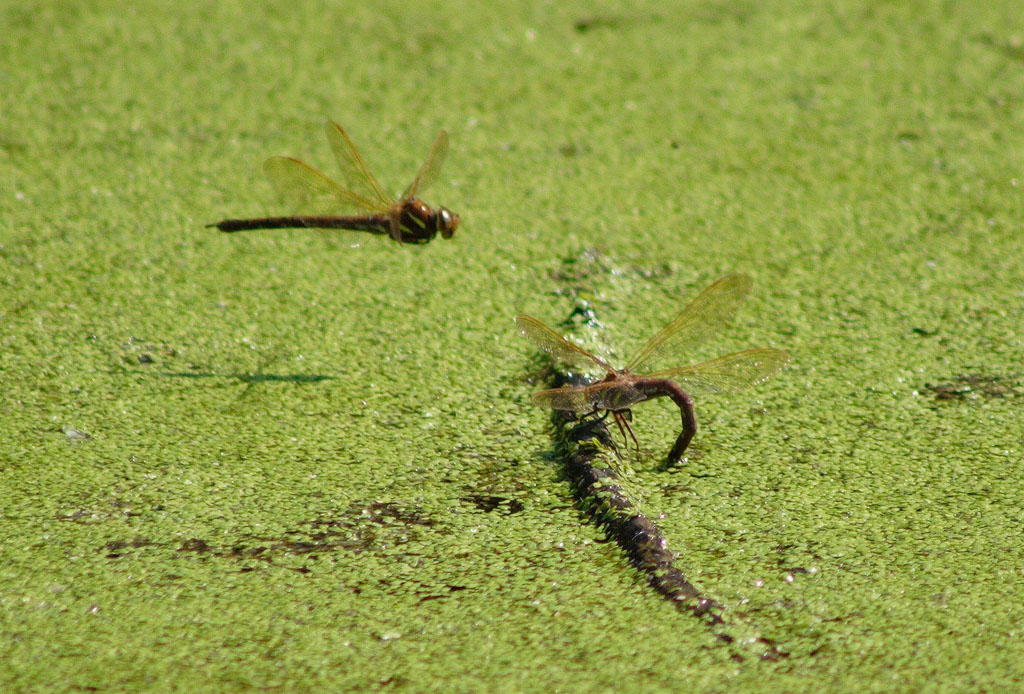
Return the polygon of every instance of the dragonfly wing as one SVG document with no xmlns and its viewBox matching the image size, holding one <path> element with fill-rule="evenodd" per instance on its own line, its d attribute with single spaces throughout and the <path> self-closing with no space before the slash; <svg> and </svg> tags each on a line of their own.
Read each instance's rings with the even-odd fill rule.
<svg viewBox="0 0 1024 694">
<path fill-rule="evenodd" d="M 532 399 L 535 404 L 553 409 L 572 411 L 578 413 L 588 413 L 600 410 L 622 411 L 648 398 L 643 392 L 632 384 L 619 381 L 597 383 L 586 386 L 569 386 L 536 392 Z"/>
<path fill-rule="evenodd" d="M 574 344 L 568 341 L 556 332 L 533 317 L 523 314 L 518 314 L 514 319 L 518 327 L 519 332 L 531 340 L 536 345 L 554 358 L 571 365 L 583 367 L 592 367 L 595 363 L 608 373 L 615 372 L 605 361 Z"/>
<path fill-rule="evenodd" d="M 382 211 L 394 205 L 396 201 L 384 190 L 369 170 L 365 162 L 356 149 L 348 135 L 342 127 L 336 123 L 329 121 L 325 124 L 325 133 L 342 172 L 342 179 L 348 187 L 367 199 L 374 201 L 378 210 Z"/>
<path fill-rule="evenodd" d="M 587 387 L 578 386 L 566 386 L 559 388 L 539 391 L 534 393 L 532 397 L 533 403 L 539 406 L 557 410 L 570 411 L 578 413 L 585 413 L 594 410 Z"/>
<path fill-rule="evenodd" d="M 410 185 L 403 194 L 403 199 L 407 200 L 415 197 L 417 193 L 426 190 L 435 179 L 446 158 L 449 142 L 447 133 L 442 129 L 436 137 L 427 158 Z"/>
<path fill-rule="evenodd" d="M 763 381 L 784 366 L 790 359 L 788 354 L 780 350 L 768 348 L 756 348 L 726 355 L 693 365 L 646 374 L 643 378 L 669 379 L 676 382 L 690 394 L 700 394 L 738 391 Z"/>
<path fill-rule="evenodd" d="M 695 346 L 726 326 L 731 320 L 752 286 L 751 277 L 737 274 L 724 277 L 707 288 L 677 315 L 675 319 L 648 341 L 627 366 L 627 370 L 635 372 L 644 364 L 659 355 L 663 355 L 682 345 L 688 348 Z"/>
<path fill-rule="evenodd" d="M 299 211 L 309 212 L 335 213 L 347 209 L 357 209 L 363 211 L 373 211 L 378 208 L 375 203 L 351 191 L 345 189 L 320 172 L 297 159 L 289 157 L 272 157 L 263 164 L 263 171 L 282 197 Z"/>
</svg>

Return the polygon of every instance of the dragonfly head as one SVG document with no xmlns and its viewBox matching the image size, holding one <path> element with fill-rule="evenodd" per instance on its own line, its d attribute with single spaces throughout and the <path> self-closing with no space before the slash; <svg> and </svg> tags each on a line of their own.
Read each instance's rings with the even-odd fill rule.
<svg viewBox="0 0 1024 694">
<path fill-rule="evenodd" d="M 443 238 L 448 239 L 452 237 L 460 221 L 458 215 L 453 213 L 445 207 L 439 207 L 438 209 L 436 222 L 437 228 Z"/>
</svg>

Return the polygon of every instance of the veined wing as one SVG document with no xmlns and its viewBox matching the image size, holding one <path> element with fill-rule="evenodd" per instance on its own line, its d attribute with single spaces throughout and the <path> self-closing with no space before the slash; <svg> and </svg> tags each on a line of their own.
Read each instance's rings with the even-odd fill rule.
<svg viewBox="0 0 1024 694">
<path fill-rule="evenodd" d="M 356 149 L 348 135 L 342 127 L 332 121 L 328 121 L 325 125 L 325 133 L 341 170 L 343 180 L 347 186 L 358 194 L 376 203 L 375 207 L 382 211 L 391 207 L 396 202 L 393 197 L 386 192 L 370 172 L 365 162 Z"/>
<path fill-rule="evenodd" d="M 556 332 L 533 317 L 523 314 L 518 314 L 515 319 L 519 332 L 531 340 L 541 349 L 553 357 L 572 365 L 584 367 L 592 367 L 595 363 L 609 373 L 615 372 L 605 361 L 574 344 L 568 341 Z"/>
<path fill-rule="evenodd" d="M 403 194 L 403 201 L 415 197 L 417 193 L 426 190 L 435 179 L 446 158 L 449 142 L 447 133 L 442 129 L 436 137 L 427 158 L 410 185 Z"/>
<path fill-rule="evenodd" d="M 551 409 L 584 413 L 594 410 L 587 387 L 579 386 L 567 386 L 559 388 L 544 390 L 536 392 L 532 395 L 533 404 Z"/>
<path fill-rule="evenodd" d="M 692 394 L 730 392 L 740 390 L 765 380 L 775 372 L 782 368 L 790 359 L 788 354 L 780 350 L 769 348 L 756 348 L 726 355 L 696 364 L 647 374 L 643 378 L 668 379 L 676 381 L 683 389 Z"/>
<path fill-rule="evenodd" d="M 729 323 L 752 286 L 752 279 L 745 275 L 737 274 L 721 278 L 707 288 L 676 316 L 674 320 L 648 341 L 636 356 L 626 365 L 627 370 L 635 372 L 641 366 L 655 357 L 666 353 L 681 345 L 690 348 L 700 343 Z"/>
<path fill-rule="evenodd" d="M 632 383 L 617 381 L 594 383 L 588 386 L 569 386 L 536 392 L 531 398 L 536 405 L 558 410 L 566 410 L 578 413 L 586 413 L 599 410 L 621 411 L 646 399 L 644 393 Z"/>
<path fill-rule="evenodd" d="M 283 198 L 302 212 L 336 213 L 346 209 L 356 209 L 366 212 L 379 212 L 379 205 L 373 201 L 344 188 L 320 172 L 299 160 L 291 157 L 272 157 L 263 164 L 263 171 Z"/>
</svg>

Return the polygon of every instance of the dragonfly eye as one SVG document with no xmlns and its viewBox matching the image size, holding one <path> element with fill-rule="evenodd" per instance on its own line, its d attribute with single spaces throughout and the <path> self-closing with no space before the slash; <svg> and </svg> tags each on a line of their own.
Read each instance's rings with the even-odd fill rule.
<svg viewBox="0 0 1024 694">
<path fill-rule="evenodd" d="M 442 237 L 447 239 L 452 237 L 459 223 L 459 217 L 443 207 L 440 207 L 438 213 L 439 218 L 438 223 L 438 228 Z"/>
</svg>

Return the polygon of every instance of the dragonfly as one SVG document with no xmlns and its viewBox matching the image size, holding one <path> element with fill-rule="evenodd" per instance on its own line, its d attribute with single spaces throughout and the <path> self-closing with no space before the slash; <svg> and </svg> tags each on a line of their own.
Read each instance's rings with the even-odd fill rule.
<svg viewBox="0 0 1024 694">
<path fill-rule="evenodd" d="M 669 397 L 681 410 L 682 429 L 668 455 L 668 464 L 678 463 L 697 430 L 692 394 L 701 394 L 737 391 L 763 381 L 784 366 L 791 359 L 785 351 L 771 348 L 757 348 L 733 353 L 695 364 L 641 374 L 635 372 L 657 357 L 675 356 L 679 348 L 697 345 L 728 324 L 752 287 L 752 280 L 747 275 L 737 274 L 723 277 L 705 289 L 666 326 L 647 342 L 623 369 L 615 369 L 605 360 L 568 341 L 557 332 L 531 316 L 520 314 L 515 319 L 519 332 L 555 359 L 577 367 L 600 367 L 606 374 L 602 380 L 586 385 L 542 390 L 533 394 L 532 401 L 539 406 L 573 413 L 586 417 L 604 411 L 602 419 L 611 413 L 625 442 L 627 430 L 635 445 L 639 445 L 630 425 L 632 405 L 658 397 Z"/>
<path fill-rule="evenodd" d="M 325 125 L 325 133 L 342 172 L 344 185 L 338 183 L 316 169 L 293 157 L 281 156 L 272 157 L 263 164 L 263 171 L 282 197 L 300 209 L 310 210 L 314 214 L 246 219 L 226 219 L 208 226 L 227 232 L 263 229 L 296 228 L 321 228 L 355 230 L 388 235 L 397 242 L 421 244 L 429 242 L 439 233 L 445 240 L 452 237 L 459 223 L 459 216 L 444 207 L 432 208 L 416 196 L 434 182 L 448 151 L 448 134 L 442 129 L 436 137 L 426 160 L 400 198 L 396 199 L 387 193 L 372 174 L 347 133 L 339 124 L 329 121 Z"/>
</svg>

